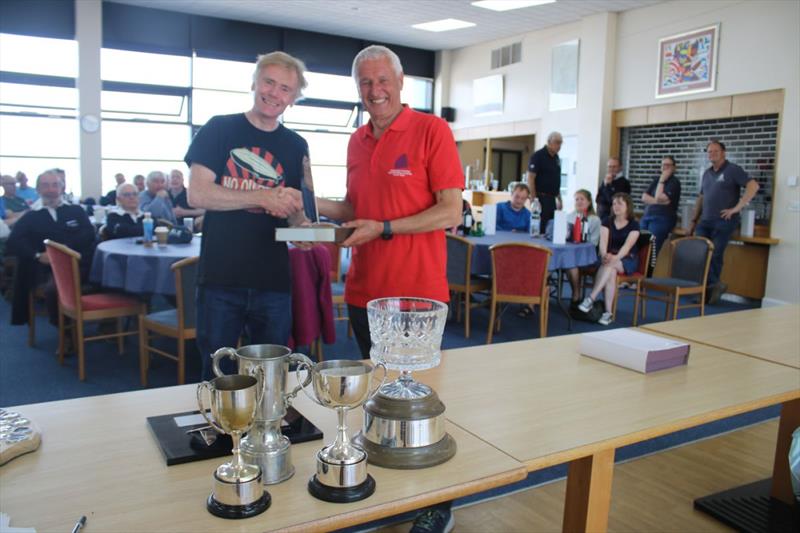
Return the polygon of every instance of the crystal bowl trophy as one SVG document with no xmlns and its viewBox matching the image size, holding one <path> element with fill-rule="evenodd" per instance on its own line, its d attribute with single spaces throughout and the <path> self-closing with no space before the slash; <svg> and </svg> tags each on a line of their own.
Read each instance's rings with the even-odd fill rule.
<svg viewBox="0 0 800 533">
<path fill-rule="evenodd" d="M 268 508 L 271 502 L 271 497 L 264 489 L 259 466 L 246 463 L 239 452 L 240 437 L 252 426 L 257 406 L 261 398 L 257 379 L 251 376 L 233 375 L 216 378 L 209 382 L 205 381 L 199 384 L 197 390 L 197 399 L 200 412 L 211 426 L 220 433 L 227 433 L 231 435 L 233 444 L 232 450 L 233 456 L 232 460 L 219 466 L 214 473 L 214 483 L 213 490 L 207 501 L 207 508 L 211 514 L 224 518 L 246 518 L 260 514 Z M 203 390 L 209 391 L 211 416 L 207 414 L 203 399 Z"/>
<path fill-rule="evenodd" d="M 410 469 L 430 467 L 448 461 L 456 452 L 456 441 L 445 432 L 444 405 L 430 387 L 414 380 L 411 371 L 428 369 L 438 366 L 441 356 L 440 347 L 448 310 L 446 304 L 430 299 L 399 297 L 373 300 L 367 303 L 367 308 L 372 346 L 370 354 L 372 360 L 400 373 L 397 379 L 380 387 L 377 394 L 364 405 L 365 415 L 364 431 L 354 439 L 367 451 L 370 463 L 387 468 Z"/>
<path fill-rule="evenodd" d="M 384 374 L 380 384 L 372 389 L 373 365 L 367 361 L 331 360 L 313 366 L 303 363 L 299 364 L 297 370 L 299 382 L 304 383 L 300 379 L 300 372 L 305 367 L 312 378 L 313 388 L 313 395 L 303 386 L 304 391 L 311 400 L 324 407 L 336 409 L 338 416 L 337 436 L 334 443 L 323 448 L 317 454 L 317 466 L 316 473 L 308 483 L 308 489 L 311 495 L 321 500 L 337 503 L 347 503 L 361 500 L 370 496 L 375 491 L 375 481 L 367 472 L 367 453 L 360 447 L 350 442 L 347 434 L 346 411 L 360 406 L 373 395 L 386 378 L 386 368 L 381 364 Z"/>
<path fill-rule="evenodd" d="M 213 354 L 213 371 L 218 377 L 223 375 L 219 363 L 222 358 L 229 357 L 237 361 L 239 375 L 247 375 L 257 377 L 261 394 L 252 428 L 242 442 L 241 451 L 243 459 L 249 463 L 260 466 L 264 484 L 275 484 L 290 478 L 294 473 L 294 467 L 291 460 L 290 441 L 281 431 L 281 422 L 292 400 L 300 390 L 300 384 L 290 392 L 286 392 L 289 366 L 291 362 L 303 363 L 311 366 L 311 360 L 303 354 L 294 353 L 286 346 L 265 344 L 245 346 L 238 349 L 228 348 L 221 348 Z M 306 384 L 310 383 L 310 377 Z"/>
</svg>

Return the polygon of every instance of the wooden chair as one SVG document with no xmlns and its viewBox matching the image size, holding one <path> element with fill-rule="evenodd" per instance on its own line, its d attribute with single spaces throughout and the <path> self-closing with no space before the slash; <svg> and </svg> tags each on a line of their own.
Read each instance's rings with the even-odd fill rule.
<svg viewBox="0 0 800 533">
<path fill-rule="evenodd" d="M 473 303 L 471 297 L 475 292 L 491 290 L 491 280 L 471 275 L 471 262 L 474 246 L 469 240 L 447 232 L 446 236 L 447 248 L 447 276 L 449 291 L 455 294 L 456 321 L 460 321 L 461 317 L 462 302 L 465 315 L 465 339 L 470 337 L 470 321 L 471 309 L 487 304 L 489 302 Z"/>
<path fill-rule="evenodd" d="M 196 339 L 195 317 L 195 290 L 199 257 L 190 257 L 175 262 L 170 266 L 175 276 L 176 298 L 176 308 L 139 316 L 140 375 L 143 388 L 147 386 L 147 377 L 151 352 L 162 356 L 177 362 L 177 384 L 185 384 L 185 341 Z M 174 338 L 177 342 L 177 356 L 150 345 L 150 331 L 156 335 Z"/>
<path fill-rule="evenodd" d="M 642 312 L 643 319 L 646 314 L 646 300 L 658 300 L 666 303 L 665 320 L 675 320 L 679 308 L 688 308 L 699 307 L 701 316 L 704 315 L 706 284 L 710 262 L 714 247 L 711 241 L 702 237 L 686 237 L 670 241 L 671 253 L 671 261 L 668 277 L 648 278 L 640 281 L 637 291 L 633 326 L 637 325 L 638 317 L 639 299 L 643 299 Z M 692 295 L 699 295 L 699 303 L 681 303 L 679 298 Z M 649 291 L 663 294 L 650 294 Z"/>
<path fill-rule="evenodd" d="M 487 339 L 487 344 L 491 344 L 495 320 L 497 303 L 502 302 L 536 305 L 540 305 L 540 337 L 546 337 L 549 306 L 549 289 L 547 283 L 549 262 L 552 252 L 548 248 L 526 243 L 504 243 L 491 246 L 490 251 L 492 259 L 492 292 L 490 308 L 490 318 Z"/>
<path fill-rule="evenodd" d="M 638 266 L 636 271 L 628 275 L 622 274 L 616 276 L 616 287 L 614 299 L 612 306 L 612 315 L 616 319 L 616 311 L 619 297 L 622 295 L 621 284 L 627 284 L 636 290 L 630 295 L 636 297 L 640 282 L 647 277 L 652 258 L 652 254 L 654 247 L 654 236 L 648 231 L 642 230 L 637 242 L 638 252 Z M 636 323 L 636 319 L 638 312 L 638 297 L 635 301 L 634 316 L 634 326 Z"/>
<path fill-rule="evenodd" d="M 124 336 L 137 335 L 137 330 L 129 331 L 122 331 L 122 318 L 143 314 L 145 310 L 144 304 L 131 297 L 115 293 L 98 293 L 87 295 L 82 295 L 79 266 L 80 254 L 61 244 L 47 239 L 45 243 L 58 295 L 59 353 L 59 362 L 63 365 L 65 341 L 64 334 L 67 327 L 74 328 L 78 363 L 79 380 L 85 380 L 85 341 L 116 338 L 120 355 L 124 352 Z M 84 322 L 116 318 L 117 325 L 116 333 L 103 334 L 87 337 L 84 333 Z M 66 325 L 66 318 L 70 319 L 73 324 Z"/>
</svg>

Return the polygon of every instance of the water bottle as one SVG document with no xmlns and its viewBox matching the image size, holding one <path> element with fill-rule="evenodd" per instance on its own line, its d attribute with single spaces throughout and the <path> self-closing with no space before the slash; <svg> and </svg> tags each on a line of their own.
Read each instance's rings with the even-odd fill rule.
<svg viewBox="0 0 800 533">
<path fill-rule="evenodd" d="M 582 223 L 582 228 L 581 241 L 582 243 L 589 242 L 589 230 L 588 219 L 585 215 L 581 217 Z"/>
<path fill-rule="evenodd" d="M 540 235 L 541 206 L 539 202 L 538 198 L 534 198 L 532 202 L 531 209 L 531 214 L 530 233 L 531 237 L 536 237 Z"/>
<path fill-rule="evenodd" d="M 143 239 L 145 243 L 152 243 L 153 240 L 154 222 L 152 218 L 151 213 L 148 212 L 144 214 L 143 223 L 144 239 Z"/>
</svg>

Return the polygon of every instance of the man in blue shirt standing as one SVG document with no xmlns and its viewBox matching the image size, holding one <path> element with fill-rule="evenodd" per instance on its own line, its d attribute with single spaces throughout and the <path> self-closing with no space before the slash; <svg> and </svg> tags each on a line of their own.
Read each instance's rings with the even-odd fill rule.
<svg viewBox="0 0 800 533">
<path fill-rule="evenodd" d="M 497 230 L 528 232 L 530 229 L 530 220 L 531 214 L 529 210 L 525 207 L 525 203 L 530 196 L 530 191 L 527 185 L 520 183 L 515 186 L 512 192 L 512 197 L 510 201 L 497 204 L 496 226 Z"/>
<path fill-rule="evenodd" d="M 748 205 L 759 189 L 758 183 L 745 172 L 742 168 L 726 159 L 725 146 L 721 141 L 713 140 L 707 144 L 706 150 L 711 166 L 703 174 L 700 193 L 696 202 L 694 215 L 688 233 L 708 238 L 713 242 L 714 248 L 708 275 L 707 285 L 711 292 L 708 299 L 709 304 L 717 303 L 727 287 L 720 279 L 723 263 L 724 252 L 732 234 L 739 225 L 739 212 Z M 744 194 L 740 195 L 742 187 L 746 188 Z"/>
</svg>

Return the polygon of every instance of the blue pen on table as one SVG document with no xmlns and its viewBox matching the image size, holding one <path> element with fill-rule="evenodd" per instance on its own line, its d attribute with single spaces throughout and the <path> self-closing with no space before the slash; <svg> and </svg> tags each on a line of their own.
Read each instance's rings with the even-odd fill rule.
<svg viewBox="0 0 800 533">
<path fill-rule="evenodd" d="M 71 533 L 77 533 L 82 529 L 86 522 L 86 516 L 81 516 L 79 520 L 78 520 L 73 528 Z"/>
</svg>

